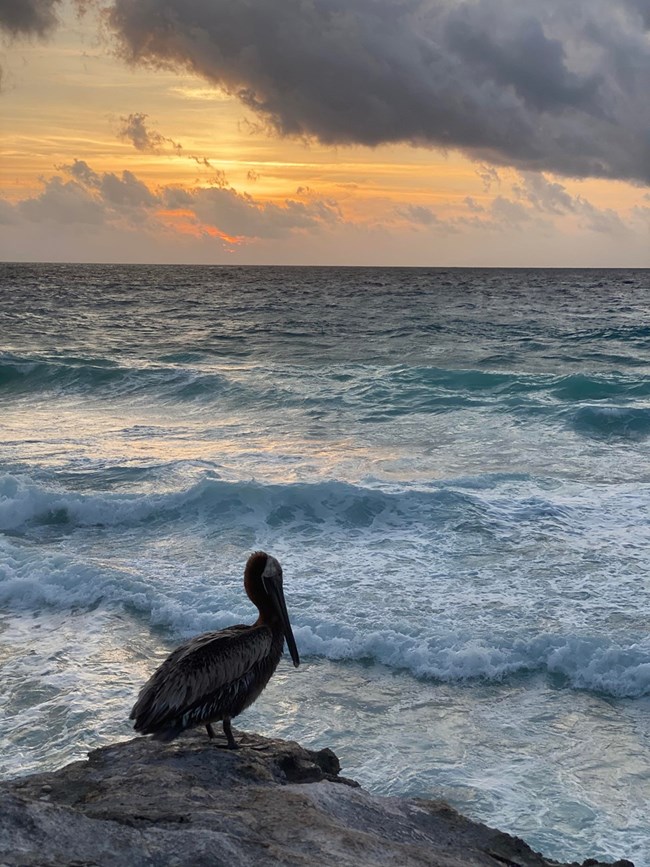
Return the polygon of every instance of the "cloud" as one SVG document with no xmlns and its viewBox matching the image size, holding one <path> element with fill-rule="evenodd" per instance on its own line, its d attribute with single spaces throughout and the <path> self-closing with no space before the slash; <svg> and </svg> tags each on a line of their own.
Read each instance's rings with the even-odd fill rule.
<svg viewBox="0 0 650 867">
<path fill-rule="evenodd" d="M 198 0 L 115 0 L 108 20 L 120 39 L 124 55 L 132 61 L 185 66 L 237 97 L 282 135 L 316 137 L 325 143 L 374 145 L 403 141 L 421 145 L 460 149 L 479 161 L 572 176 L 596 176 L 650 183 L 650 102 L 646 96 L 650 70 L 649 12 L 647 0 L 407 0 Z"/>
<path fill-rule="evenodd" d="M 591 231 L 600 233 L 610 236 L 621 236 L 627 232 L 628 228 L 619 215 L 613 210 L 609 208 L 603 209 L 596 208 L 588 202 L 580 199 L 580 212 L 583 222 L 584 227 Z"/>
<path fill-rule="evenodd" d="M 650 74 L 650 3 L 646 0 L 404 0 L 190 0 L 102 0 L 123 56 L 134 62 L 187 67 L 234 96 L 280 134 L 315 139 L 334 145 L 408 142 L 420 146 L 458 149 L 480 162 L 576 177 L 615 178 L 650 184 L 650 100 L 646 97 Z M 11 36 L 46 36 L 56 25 L 60 0 L 0 0 L 0 28 Z M 144 112 L 122 117 L 121 135 L 144 153 L 180 145 L 147 126 Z M 92 0 L 74 0 L 80 10 Z"/>
<path fill-rule="evenodd" d="M 485 208 L 472 197 L 466 196 L 463 200 L 468 209 L 474 213 L 480 213 L 485 211 Z"/>
<path fill-rule="evenodd" d="M 515 184 L 513 189 L 518 197 L 527 199 L 537 210 L 559 215 L 577 211 L 580 202 L 580 198 L 574 198 L 569 194 L 564 186 L 557 182 L 550 181 L 542 174 L 526 172 L 521 175 L 521 184 Z"/>
<path fill-rule="evenodd" d="M 582 226 L 590 231 L 613 235 L 619 235 L 625 232 L 627 227 L 618 213 L 609 208 L 598 208 L 582 196 L 571 196 L 564 186 L 558 182 L 550 180 L 542 174 L 526 172 L 521 174 L 521 182 L 513 185 L 513 191 L 519 200 L 524 200 L 531 204 L 536 211 L 554 215 L 574 214 Z"/>
<path fill-rule="evenodd" d="M 61 165 L 60 169 L 70 175 L 75 181 L 84 186 L 89 193 L 96 191 L 99 199 L 105 206 L 117 208 L 150 208 L 161 203 L 159 197 L 153 194 L 146 185 L 131 172 L 125 169 L 120 176 L 112 172 L 97 173 L 83 160 L 75 159 L 71 165 Z"/>
<path fill-rule="evenodd" d="M 10 225 L 16 223 L 18 219 L 16 209 L 12 203 L 4 199 L 0 198 L 0 225 Z"/>
<path fill-rule="evenodd" d="M 39 195 L 26 198 L 14 205 L 0 198 L 0 223 L 15 224 L 21 222 L 54 224 L 142 228 L 154 233 L 171 230 L 179 235 L 205 236 L 236 243 L 247 240 L 284 238 L 295 232 L 317 232 L 342 221 L 336 202 L 312 197 L 307 203 L 288 199 L 281 203 L 263 202 L 230 187 L 218 184 L 208 187 L 185 188 L 170 186 L 153 191 L 133 173 L 127 170 L 118 175 L 112 172 L 97 172 L 83 160 L 76 159 L 72 163 L 59 166 L 60 174 L 43 180 L 43 190 Z"/>
<path fill-rule="evenodd" d="M 148 115 L 141 111 L 120 117 L 121 125 L 117 133 L 118 138 L 130 141 L 138 152 L 159 154 L 171 148 L 171 153 L 179 157 L 183 157 L 193 161 L 200 167 L 208 169 L 211 173 L 211 185 L 222 187 L 227 186 L 227 179 L 223 170 L 215 168 L 208 158 L 204 156 L 199 156 L 185 152 L 181 144 L 155 130 L 148 127 L 146 121 Z"/>
<path fill-rule="evenodd" d="M 443 220 L 430 208 L 425 206 L 411 204 L 407 204 L 397 209 L 398 216 L 410 223 L 431 229 L 435 229 L 445 231 L 456 231 L 452 222 Z"/>
<path fill-rule="evenodd" d="M 476 173 L 482 181 L 484 191 L 489 192 L 495 183 L 498 187 L 501 183 L 501 179 L 495 167 L 493 166 L 481 165 L 476 171 Z"/>
<path fill-rule="evenodd" d="M 531 211 L 519 202 L 515 201 L 500 195 L 493 200 L 491 207 L 491 214 L 498 223 L 504 224 L 511 228 L 516 228 L 531 220 Z"/>
<path fill-rule="evenodd" d="M 298 230 L 307 231 L 317 230 L 325 225 L 337 223 L 341 217 L 333 203 L 318 200 L 305 203 L 293 200 L 285 200 L 282 205 L 256 202 L 250 195 L 240 193 L 233 189 L 214 187 L 194 190 L 188 203 L 196 216 L 202 223 L 213 226 L 230 236 L 254 238 L 279 238 Z"/>
<path fill-rule="evenodd" d="M 44 190 L 40 195 L 21 201 L 17 206 L 18 212 L 30 222 L 46 222 L 69 224 L 73 223 L 97 225 L 104 222 L 106 215 L 104 204 L 76 180 L 64 181 L 60 176 L 54 176 L 45 182 Z"/>
<path fill-rule="evenodd" d="M 59 4 L 60 0 L 0 0 L 0 28 L 12 36 L 29 36 L 33 35 L 44 36 L 56 26 L 57 22 L 56 9 Z"/>
<path fill-rule="evenodd" d="M 148 153 L 158 153 L 168 145 L 178 151 L 182 148 L 182 145 L 156 131 L 147 127 L 146 123 L 147 113 L 137 112 L 120 117 L 121 125 L 117 134 L 119 138 L 130 141 L 137 151 Z"/>
<path fill-rule="evenodd" d="M 101 182 L 100 176 L 83 160 L 75 159 L 72 164 L 64 164 L 58 168 L 71 176 L 76 180 L 89 187 L 98 187 Z"/>
<path fill-rule="evenodd" d="M 398 203 L 385 196 L 380 202 L 374 195 L 341 205 L 302 185 L 301 194 L 270 202 L 244 193 L 230 186 L 164 186 L 153 188 L 132 172 L 98 171 L 80 159 L 58 167 L 56 175 L 42 179 L 42 190 L 15 202 L 0 199 L 0 255 L 8 259 L 49 261 L 270 262 L 361 264 L 379 256 L 384 264 L 526 265 L 536 255 L 538 264 L 582 265 L 647 265 L 647 236 L 650 214 L 647 197 L 640 190 L 636 206 L 621 215 L 573 194 L 553 177 L 502 172 L 498 195 L 482 194 L 480 200 L 452 195 L 449 199 Z"/>
<path fill-rule="evenodd" d="M 10 40 L 35 37 L 44 38 L 48 36 L 55 30 L 59 23 L 57 11 L 63 0 L 0 0 L 0 35 L 4 34 L 8 36 Z M 95 0 L 72 0 L 80 16 Z M 0 66 L 0 92 L 2 91 L 3 71 Z"/>
</svg>

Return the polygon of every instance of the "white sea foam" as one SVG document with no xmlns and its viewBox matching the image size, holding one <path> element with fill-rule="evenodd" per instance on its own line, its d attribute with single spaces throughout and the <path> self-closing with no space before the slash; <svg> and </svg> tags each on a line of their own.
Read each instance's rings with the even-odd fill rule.
<svg viewBox="0 0 650 867">
<path fill-rule="evenodd" d="M 618 644 L 601 636 L 545 634 L 539 632 L 526 639 L 503 631 L 487 637 L 481 624 L 439 624 L 417 635 L 378 625 L 378 612 L 371 608 L 347 622 L 336 622 L 325 614 L 319 619 L 309 614 L 310 606 L 303 605 L 292 612 L 294 630 L 301 654 L 333 660 L 374 661 L 420 678 L 452 682 L 465 682 L 477 679 L 499 681 L 513 674 L 540 671 L 560 676 L 575 688 L 593 690 L 620 697 L 638 697 L 650 694 L 650 640 Z M 251 618 L 238 585 L 212 589 L 206 581 L 154 581 L 148 573 L 152 566 L 143 561 L 121 569 L 91 559 L 86 562 L 60 554 L 45 553 L 38 547 L 0 539 L 0 603 L 14 610 L 90 610 L 99 605 L 124 608 L 178 638 L 203 631 L 219 628 Z M 363 596 L 356 596 L 357 604 L 363 604 Z"/>
<path fill-rule="evenodd" d="M 416 639 L 393 632 L 370 632 L 351 639 L 331 634 L 331 630 L 298 626 L 295 631 L 302 652 L 320 655 L 333 660 L 372 660 L 393 668 L 403 669 L 418 677 L 450 682 L 470 681 L 479 678 L 492 681 L 498 681 L 518 672 L 546 672 L 564 677 L 575 688 L 593 690 L 620 697 L 638 697 L 650 694 L 650 640 L 622 646 L 599 639 L 577 636 L 541 635 L 527 640 L 517 639 L 491 643 L 483 638 L 473 638 L 451 633 L 441 638 Z"/>
</svg>

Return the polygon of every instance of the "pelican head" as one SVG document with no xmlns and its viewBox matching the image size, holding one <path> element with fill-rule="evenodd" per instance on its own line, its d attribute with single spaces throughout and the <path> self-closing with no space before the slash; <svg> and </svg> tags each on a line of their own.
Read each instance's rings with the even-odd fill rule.
<svg viewBox="0 0 650 867">
<path fill-rule="evenodd" d="M 290 654 L 295 668 L 301 663 L 291 627 L 283 590 L 283 578 L 281 566 L 277 559 L 264 552 L 255 552 L 249 558 L 246 564 L 244 576 L 244 583 L 246 592 L 250 599 L 256 606 L 260 613 L 260 621 L 270 623 L 279 622 Z"/>
</svg>

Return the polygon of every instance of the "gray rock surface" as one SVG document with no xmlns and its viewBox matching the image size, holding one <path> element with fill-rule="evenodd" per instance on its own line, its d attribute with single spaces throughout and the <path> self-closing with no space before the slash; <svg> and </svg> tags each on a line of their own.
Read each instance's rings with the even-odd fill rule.
<svg viewBox="0 0 650 867">
<path fill-rule="evenodd" d="M 143 737 L 93 751 L 87 761 L 73 763 L 56 772 L 31 776 L 0 784 L 0 864 L 35 867 L 113 865 L 136 867 L 183 865 L 194 867 L 264 867 L 268 865 L 359 867 L 419 867 L 472 865 L 490 867 L 545 867 L 554 863 L 535 853 L 521 840 L 466 819 L 443 802 L 373 796 L 339 774 L 339 761 L 331 750 L 308 751 L 296 743 L 238 734 L 243 747 L 236 752 L 218 748 L 199 729 L 166 746 Z M 589 861 L 584 867 L 598 867 L 599 862 Z M 629 867 L 630 862 L 617 862 L 618 867 Z"/>
</svg>

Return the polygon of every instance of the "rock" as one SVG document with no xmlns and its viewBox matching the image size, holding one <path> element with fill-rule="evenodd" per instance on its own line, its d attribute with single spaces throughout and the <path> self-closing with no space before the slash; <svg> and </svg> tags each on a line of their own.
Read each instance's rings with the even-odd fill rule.
<svg viewBox="0 0 650 867">
<path fill-rule="evenodd" d="M 533 852 L 523 841 L 469 820 L 442 802 L 373 796 L 340 774 L 339 760 L 331 750 L 310 751 L 295 743 L 236 733 L 242 747 L 239 751 L 220 750 L 198 729 L 165 746 L 144 737 L 93 751 L 86 760 L 57 770 L 0 784 L 0 865 L 31 867 L 125 867 L 186 867 L 265 867 L 269 865 L 328 867 L 461 867 L 546 867 L 558 865 Z M 590 860 L 587 867 L 601 867 L 598 861 Z"/>
</svg>

